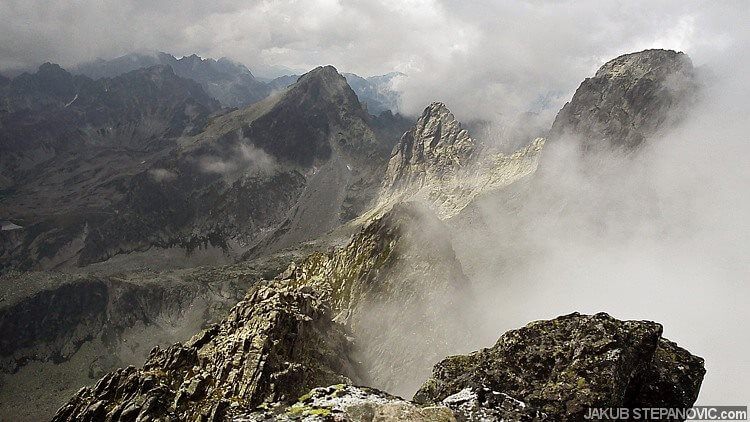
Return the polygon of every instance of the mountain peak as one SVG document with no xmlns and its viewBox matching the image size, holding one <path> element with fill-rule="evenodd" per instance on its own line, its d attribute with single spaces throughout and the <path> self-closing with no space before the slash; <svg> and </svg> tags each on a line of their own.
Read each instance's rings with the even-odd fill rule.
<svg viewBox="0 0 750 422">
<path fill-rule="evenodd" d="M 347 82 L 346 78 L 337 71 L 335 67 L 328 65 L 326 66 L 320 66 L 301 76 L 296 83 L 290 87 L 290 94 L 299 95 L 313 99 L 323 97 L 327 98 L 338 107 L 349 113 L 355 114 L 366 120 L 366 114 L 360 104 L 357 96 Z"/>
<path fill-rule="evenodd" d="M 441 102 L 434 102 L 425 109 L 414 127 L 403 135 L 400 141 L 395 147 L 386 172 L 384 187 L 391 190 L 403 187 L 423 184 L 426 178 L 439 177 L 458 168 L 471 159 L 476 147 L 474 140 L 469 137 L 468 133 L 455 118 L 445 104 Z"/>
<path fill-rule="evenodd" d="M 421 118 L 424 119 L 435 118 L 440 119 L 441 122 L 445 123 L 449 123 L 454 122 L 460 126 L 460 123 L 456 120 L 454 116 L 445 104 L 441 102 L 436 101 L 427 106 L 423 112 Z"/>
<path fill-rule="evenodd" d="M 36 78 L 41 81 L 60 83 L 67 82 L 73 78 L 71 74 L 69 73 L 59 65 L 54 63 L 47 62 L 41 65 L 40 65 L 35 75 Z"/>
<path fill-rule="evenodd" d="M 537 166 L 540 152 L 545 142 L 544 138 L 538 138 L 525 147 L 510 155 L 489 152 L 478 154 L 479 146 L 468 134 L 443 102 L 434 102 L 425 109 L 415 126 L 404 134 L 395 148 L 389 161 L 375 214 L 399 201 L 412 200 L 425 201 L 434 207 L 440 219 L 450 218 L 465 208 L 476 196 L 488 191 L 500 189 L 534 172 Z"/>
<path fill-rule="evenodd" d="M 691 100 L 699 87 L 694 77 L 692 63 L 686 54 L 670 50 L 646 50 L 620 56 L 604 64 L 592 78 L 585 79 L 576 91 L 572 99 L 560 110 L 550 131 L 551 138 L 573 136 L 579 139 L 584 150 L 612 147 L 634 148 L 662 128 L 674 123 L 680 115 L 673 112 Z"/>
<path fill-rule="evenodd" d="M 43 74 L 50 73 L 63 73 L 63 72 L 67 73 L 59 64 L 48 62 L 46 62 L 39 66 L 37 73 Z"/>
<path fill-rule="evenodd" d="M 339 81 L 343 80 L 344 83 L 346 83 L 346 79 L 340 74 L 334 66 L 330 65 L 326 65 L 324 66 L 319 66 L 310 71 L 299 78 L 298 82 L 301 82 L 315 78 L 322 79 L 328 81 Z"/>
<path fill-rule="evenodd" d="M 682 70 L 692 70 L 692 62 L 686 54 L 672 50 L 656 49 L 650 49 L 639 52 L 622 55 L 606 63 L 596 72 L 595 77 L 599 78 L 606 77 L 619 77 L 640 78 L 652 72 L 657 72 L 657 74 Z"/>
</svg>

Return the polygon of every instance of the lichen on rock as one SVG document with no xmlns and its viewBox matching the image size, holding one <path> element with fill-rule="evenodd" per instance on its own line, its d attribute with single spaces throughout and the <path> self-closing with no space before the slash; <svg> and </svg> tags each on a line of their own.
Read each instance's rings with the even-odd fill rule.
<svg viewBox="0 0 750 422">
<path fill-rule="evenodd" d="M 604 313 L 589 316 L 574 313 L 551 320 L 534 322 L 520 329 L 510 331 L 501 336 L 494 346 L 468 355 L 448 357 L 435 366 L 432 377 L 426 381 L 413 398 L 418 403 L 438 402 L 467 388 L 479 386 L 506 394 L 543 412 L 555 420 L 580 420 L 589 407 L 641 407 L 655 405 L 674 407 L 690 407 L 697 397 L 704 372 L 703 359 L 692 355 L 668 341 L 661 339 L 662 325 L 648 321 L 620 321 Z"/>
<path fill-rule="evenodd" d="M 343 327 L 333 322 L 327 305 L 307 286 L 298 287 L 276 284 L 255 288 L 233 308 L 223 321 L 196 335 L 186 344 L 176 344 L 166 349 L 155 348 L 141 370 L 130 367 L 112 372 L 100 380 L 94 388 L 84 388 L 55 414 L 54 421 L 107 420 L 195 420 L 220 418 L 228 408 L 240 406 L 253 408 L 264 403 L 292 402 L 312 387 L 359 381 L 357 364 L 350 359 L 350 340 Z"/>
</svg>

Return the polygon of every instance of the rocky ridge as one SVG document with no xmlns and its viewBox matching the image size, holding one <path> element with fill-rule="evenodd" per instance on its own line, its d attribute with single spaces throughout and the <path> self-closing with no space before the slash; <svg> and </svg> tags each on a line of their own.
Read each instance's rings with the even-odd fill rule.
<svg viewBox="0 0 750 422">
<path fill-rule="evenodd" d="M 473 294 L 471 286 L 457 261 L 444 225 L 430 210 L 415 202 L 396 205 L 382 217 L 376 219 L 356 233 L 347 245 L 327 253 L 315 253 L 298 264 L 293 265 L 280 277 L 295 284 L 312 286 L 326 296 L 338 322 L 345 324 L 357 339 L 357 355 L 369 377 L 371 386 L 399 394 L 411 394 L 418 386 L 416 380 L 426 376 L 433 362 L 448 354 L 460 351 L 470 339 L 471 320 L 466 308 Z"/>
<path fill-rule="evenodd" d="M 282 91 L 296 82 L 300 75 L 286 75 L 267 81 L 255 77 L 247 67 L 226 57 L 216 59 L 200 57 L 194 54 L 179 58 L 164 52 L 135 52 L 108 60 L 100 59 L 74 66 L 70 71 L 75 74 L 84 75 L 94 79 L 115 77 L 128 72 L 157 65 L 170 66 L 177 75 L 198 82 L 206 92 L 221 103 L 224 107 L 239 108 L 253 104 L 277 92 Z M 343 74 L 369 113 L 377 115 L 385 111 L 396 113 L 398 109 L 399 94 L 393 88 L 393 80 L 406 76 L 396 71 L 383 75 L 364 78 L 351 73 Z M 4 83 L 0 74 L 0 86 Z"/>
<path fill-rule="evenodd" d="M 374 389 L 345 386 L 351 384 L 383 383 L 391 374 L 383 372 L 382 367 L 395 368 L 403 376 L 409 365 L 419 364 L 416 355 L 439 347 L 445 333 L 455 336 L 462 332 L 449 302 L 438 308 L 423 298 L 413 279 L 393 272 L 404 253 L 404 241 L 425 230 L 413 221 L 415 210 L 404 204 L 355 234 L 347 247 L 324 254 L 314 254 L 299 265 L 293 265 L 276 280 L 262 283 L 231 311 L 227 319 L 197 335 L 187 344 L 154 350 L 141 371 L 128 367 L 105 376 L 93 389 L 84 388 L 56 413 L 54 420 L 149 420 L 159 417 L 165 420 L 372 420 L 376 416 L 385 420 L 577 420 L 589 406 L 616 407 L 663 405 L 674 407 L 690 406 L 696 399 L 704 372 L 703 360 L 661 338 L 662 326 L 649 321 L 619 321 L 603 313 L 591 316 L 572 314 L 548 321 L 540 321 L 504 334 L 493 347 L 465 356 L 452 356 L 437 364 L 414 398 L 413 403 Z M 453 323 L 441 324 L 428 331 L 429 343 L 408 339 L 408 331 L 424 329 L 436 321 L 419 310 L 413 320 L 403 311 L 421 304 L 436 310 Z M 421 250 L 440 250 L 440 243 L 425 243 L 422 237 Z M 439 266 L 434 273 L 419 269 L 420 279 L 447 271 Z M 372 304 L 387 303 L 395 318 Z M 410 266 L 419 261 L 412 256 L 404 259 Z M 380 324 L 368 323 L 368 311 Z M 410 342 L 405 349 L 396 346 L 405 341 Z M 408 227 L 417 227 L 415 233 L 408 233 Z"/>
<path fill-rule="evenodd" d="M 271 288 L 263 287 L 248 295 L 247 302 L 268 313 L 254 312 L 241 302 L 224 322 L 194 337 L 188 344 L 154 350 L 141 371 L 131 367 L 108 374 L 95 387 L 82 389 L 59 411 L 53 420 L 221 420 L 244 421 L 285 420 L 324 421 L 402 421 L 411 420 L 468 421 L 511 421 L 580 420 L 588 407 L 690 407 L 696 398 L 704 372 L 703 361 L 661 337 L 661 325 L 646 321 L 619 321 L 605 314 L 587 315 L 572 314 L 547 321 L 538 321 L 503 335 L 493 347 L 469 355 L 449 357 L 435 366 L 433 374 L 411 402 L 372 388 L 352 386 L 349 382 L 326 385 L 331 376 L 348 382 L 344 374 L 356 374 L 356 365 L 338 355 L 351 346 L 341 328 L 316 311 L 321 303 L 311 289 L 284 285 Z M 664 375 L 681 380 L 664 390 Z M 312 340 L 307 348 L 293 347 L 298 353 L 290 353 L 289 345 L 301 346 Z M 313 367 L 304 355 L 308 353 L 316 354 Z M 308 393 L 300 394 L 301 386 L 312 387 Z M 281 325 L 293 335 L 281 334 Z"/>
<path fill-rule="evenodd" d="M 390 158 L 379 197 L 379 210 L 385 210 L 391 204 L 406 200 L 423 201 L 435 208 L 441 220 L 453 217 L 466 207 L 478 195 L 505 187 L 534 172 L 545 140 L 539 137 L 529 145 L 510 155 L 494 153 L 483 148 L 475 142 L 443 103 L 436 102 L 426 108 L 414 127 L 403 135 L 399 143 L 394 148 Z"/>
<path fill-rule="evenodd" d="M 243 65 L 226 58 L 216 60 L 208 58 L 204 59 L 194 54 L 179 59 L 170 54 L 159 52 L 150 53 L 132 53 L 109 60 L 100 59 L 90 62 L 77 65 L 70 70 L 74 73 L 85 75 L 94 79 L 109 77 L 115 77 L 128 72 L 157 65 L 169 66 L 179 76 L 198 82 L 208 94 L 217 100 L 225 107 L 242 107 L 259 101 L 270 94 L 270 89 L 266 84 L 259 80 Z"/>
<path fill-rule="evenodd" d="M 166 349 L 155 348 L 140 371 L 130 367 L 112 372 L 103 378 L 92 388 L 84 387 L 54 416 L 53 421 L 117 420 L 217 420 L 231 407 L 253 408 L 263 403 L 291 401 L 315 386 L 358 381 L 356 363 L 348 358 L 351 345 L 343 328 L 334 323 L 325 304 L 308 288 L 260 286 L 251 290 L 243 301 L 237 304 L 223 321 L 198 334 L 185 344 L 176 344 Z"/>
</svg>

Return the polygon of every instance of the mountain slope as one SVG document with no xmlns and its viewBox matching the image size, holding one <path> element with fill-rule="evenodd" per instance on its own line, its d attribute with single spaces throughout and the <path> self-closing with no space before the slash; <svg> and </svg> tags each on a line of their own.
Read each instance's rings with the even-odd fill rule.
<svg viewBox="0 0 750 422">
<path fill-rule="evenodd" d="M 175 146 L 174 141 L 179 136 L 200 131 L 211 113 L 218 109 L 218 103 L 206 95 L 197 83 L 177 77 L 168 67 L 156 67 L 134 71 L 116 78 L 93 81 L 85 77 L 73 76 L 55 65 L 45 64 L 37 73 L 20 75 L 0 90 L 0 97 L 7 111 L 0 113 L 0 172 L 2 176 L 0 215 L 24 228 L 10 237 L 1 231 L 2 244 L 0 268 L 45 268 L 58 265 L 70 259 L 67 253 L 60 253 L 84 231 L 88 221 L 115 212 L 110 207 L 126 195 L 125 184 L 130 177 L 142 171 L 145 162 L 166 153 Z"/>
<path fill-rule="evenodd" d="M 117 254 L 152 247 L 182 249 L 189 252 L 198 248 L 216 248 L 229 257 L 238 255 L 254 247 L 256 252 L 271 252 L 323 234 L 360 212 L 375 194 L 378 173 L 382 171 L 387 151 L 368 125 L 368 120 L 355 95 L 333 67 L 322 67 L 312 71 L 279 95 L 247 108 L 216 117 L 201 133 L 180 139 L 179 148 L 169 155 L 149 163 L 149 169 L 133 178 L 128 187 L 129 194 L 118 205 L 118 214 L 91 228 L 82 248 L 79 263 L 84 264 L 105 260 Z"/>
</svg>

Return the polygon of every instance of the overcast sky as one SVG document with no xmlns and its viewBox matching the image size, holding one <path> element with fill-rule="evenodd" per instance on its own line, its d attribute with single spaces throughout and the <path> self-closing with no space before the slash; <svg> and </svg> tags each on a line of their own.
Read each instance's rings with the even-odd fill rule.
<svg viewBox="0 0 750 422">
<path fill-rule="evenodd" d="M 180 56 L 195 53 L 205 57 L 231 57 L 243 63 L 262 76 L 277 66 L 299 71 L 326 64 L 365 76 L 398 70 L 411 76 L 402 81 L 404 111 L 416 113 L 432 100 L 441 99 L 461 118 L 505 119 L 521 111 L 544 109 L 556 111 L 582 80 L 605 61 L 620 54 L 652 47 L 670 48 L 687 52 L 698 66 L 746 45 L 750 3 L 742 0 L 731 2 L 674 0 L 668 1 L 566 1 L 356 0 L 249 1 L 245 0 L 188 0 L 179 2 L 152 0 L 3 0 L 0 4 L 0 69 L 34 66 L 47 60 L 67 65 L 100 57 L 111 58 L 135 50 L 160 50 Z"/>
</svg>

